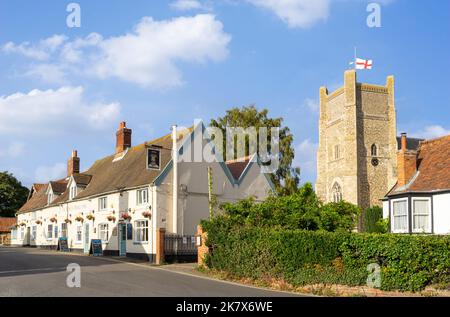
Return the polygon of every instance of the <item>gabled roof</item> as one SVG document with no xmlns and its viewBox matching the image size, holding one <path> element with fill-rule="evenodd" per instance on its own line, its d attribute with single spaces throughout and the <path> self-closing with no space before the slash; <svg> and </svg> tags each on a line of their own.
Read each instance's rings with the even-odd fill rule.
<svg viewBox="0 0 450 317">
<path fill-rule="evenodd" d="M 417 155 L 418 167 L 416 175 L 409 182 L 406 187 L 400 188 L 396 185 L 388 194 L 387 196 L 392 196 L 410 192 L 432 192 L 450 190 L 450 135 L 421 142 Z"/>
<path fill-rule="evenodd" d="M 17 223 L 17 219 L 12 217 L 0 217 L 0 232 L 9 232 L 11 231 L 11 227 L 15 225 Z"/>
<path fill-rule="evenodd" d="M 128 188 L 132 188 L 151 184 L 158 176 L 171 159 L 172 142 L 171 133 L 160 138 L 129 148 L 126 153 L 122 158 L 117 160 L 117 154 L 111 155 L 97 161 L 86 171 L 82 173 L 72 175 L 77 185 L 86 186 L 76 197 L 75 200 L 82 199 L 88 197 L 106 194 Z M 20 208 L 19 213 L 28 212 L 48 206 L 47 196 L 47 190 L 50 185 L 55 194 L 60 194 L 49 206 L 53 206 L 69 201 L 68 179 L 52 181 L 42 187 Z M 153 146 L 161 150 L 161 170 L 155 170 L 147 169 L 146 165 L 147 149 Z M 193 129 L 188 129 L 179 133 L 179 139 L 183 138 L 187 132 L 191 132 Z"/>
<path fill-rule="evenodd" d="M 247 156 L 239 159 L 231 160 L 225 162 L 235 180 L 239 180 L 239 179 L 246 168 L 250 162 L 251 158 L 251 156 Z"/>
</svg>

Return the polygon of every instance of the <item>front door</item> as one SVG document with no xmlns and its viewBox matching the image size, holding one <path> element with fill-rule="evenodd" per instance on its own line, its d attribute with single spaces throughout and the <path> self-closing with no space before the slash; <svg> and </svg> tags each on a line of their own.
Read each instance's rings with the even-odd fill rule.
<svg viewBox="0 0 450 317">
<path fill-rule="evenodd" d="M 119 235 L 118 233 L 119 239 L 119 256 L 126 256 L 126 224 L 122 223 L 120 223 L 119 226 Z"/>
<path fill-rule="evenodd" d="M 90 242 L 89 227 L 89 223 L 85 223 L 84 226 L 84 252 L 85 254 L 89 254 L 90 248 Z"/>
<path fill-rule="evenodd" d="M 31 245 L 31 228 L 29 227 L 27 227 L 26 236 L 26 245 L 29 246 Z"/>
</svg>

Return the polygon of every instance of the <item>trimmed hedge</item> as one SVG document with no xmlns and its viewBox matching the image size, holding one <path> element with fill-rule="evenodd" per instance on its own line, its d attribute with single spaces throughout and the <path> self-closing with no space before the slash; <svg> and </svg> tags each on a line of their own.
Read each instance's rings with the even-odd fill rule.
<svg viewBox="0 0 450 317">
<path fill-rule="evenodd" d="M 381 289 L 388 290 L 419 291 L 431 284 L 448 283 L 450 274 L 450 237 L 436 236 L 418 236 L 383 234 L 376 234 L 291 230 L 232 225 L 223 220 L 210 222 L 204 222 L 203 227 L 208 233 L 207 245 L 212 246 L 212 253 L 206 257 L 206 264 L 211 268 L 229 272 L 235 276 L 259 279 L 268 277 L 282 279 L 294 285 L 302 285 L 318 283 L 352 285 L 365 285 L 368 275 L 367 266 L 373 262 L 381 266 Z"/>
</svg>

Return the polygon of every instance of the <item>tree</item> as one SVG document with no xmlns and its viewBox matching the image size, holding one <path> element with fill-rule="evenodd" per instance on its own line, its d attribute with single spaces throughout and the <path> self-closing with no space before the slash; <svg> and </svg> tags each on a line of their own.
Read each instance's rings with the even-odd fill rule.
<svg viewBox="0 0 450 317">
<path fill-rule="evenodd" d="M 322 206 L 320 212 L 320 229 L 328 231 L 345 231 L 350 232 L 355 228 L 357 220 L 361 212 L 359 207 L 350 203 L 343 201 L 336 203 L 329 203 Z"/>
<path fill-rule="evenodd" d="M 11 174 L 7 172 L 0 172 L 0 216 L 11 217 L 15 215 L 15 214 L 26 201 L 29 193 L 29 190 L 25 187 Z"/>
<path fill-rule="evenodd" d="M 278 170 L 271 174 L 271 179 L 274 184 L 279 195 L 288 195 L 294 193 L 298 190 L 300 179 L 300 167 L 292 167 L 294 157 L 293 136 L 287 126 L 283 126 L 283 118 L 270 118 L 268 115 L 268 109 L 264 109 L 259 111 L 254 105 L 240 108 L 235 107 L 227 111 L 225 116 L 210 120 L 210 126 L 220 128 L 224 136 L 223 145 L 223 149 L 225 149 L 226 141 L 226 131 L 227 127 L 240 127 L 245 129 L 251 127 L 255 127 L 257 132 L 259 143 L 259 128 L 264 127 L 268 128 L 268 150 L 270 154 L 270 139 L 271 137 L 270 128 L 279 127 L 279 150 L 280 154 L 279 158 L 280 162 Z M 248 138 L 246 138 L 246 155 L 253 154 L 249 152 Z M 236 141 L 234 150 L 236 154 L 237 145 Z M 227 152 L 223 151 L 224 160 Z"/>
</svg>

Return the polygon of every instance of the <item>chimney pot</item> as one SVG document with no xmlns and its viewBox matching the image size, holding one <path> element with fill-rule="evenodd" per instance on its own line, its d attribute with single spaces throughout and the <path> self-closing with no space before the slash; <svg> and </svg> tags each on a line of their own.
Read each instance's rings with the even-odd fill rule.
<svg viewBox="0 0 450 317">
<path fill-rule="evenodd" d="M 119 123 L 119 128 L 116 133 L 116 154 L 120 153 L 131 147 L 131 140 L 132 130 L 127 128 L 126 126 L 126 122 L 124 121 Z"/>
<path fill-rule="evenodd" d="M 407 149 L 407 134 L 405 133 L 401 133 L 401 149 L 404 153 Z"/>
<path fill-rule="evenodd" d="M 80 159 L 77 154 L 77 150 L 73 150 L 72 153 L 72 154 L 67 163 L 67 175 L 68 177 L 74 174 L 78 174 L 80 171 Z"/>
</svg>

